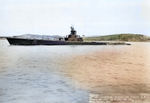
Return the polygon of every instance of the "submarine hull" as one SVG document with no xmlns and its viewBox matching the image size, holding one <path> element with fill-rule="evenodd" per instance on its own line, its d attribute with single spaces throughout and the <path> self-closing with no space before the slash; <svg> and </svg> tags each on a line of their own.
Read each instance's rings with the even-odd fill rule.
<svg viewBox="0 0 150 103">
<path fill-rule="evenodd" d="M 107 45 L 107 43 L 105 42 L 90 42 L 76 41 L 62 41 L 48 40 L 33 39 L 18 38 L 9 37 L 5 38 L 7 39 L 10 45 Z"/>
</svg>

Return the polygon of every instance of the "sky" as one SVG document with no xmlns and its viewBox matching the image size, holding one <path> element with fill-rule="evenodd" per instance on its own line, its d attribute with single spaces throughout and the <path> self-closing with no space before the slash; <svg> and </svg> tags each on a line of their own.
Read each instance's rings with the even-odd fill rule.
<svg viewBox="0 0 150 103">
<path fill-rule="evenodd" d="M 141 34 L 145 35 L 150 36 L 150 0 L 0 0 L 0 36 L 10 36 L 26 34 L 52 35 L 56 35 L 65 36 L 70 34 L 70 26 L 73 25 L 78 35 L 93 36 L 97 36 L 115 34 L 126 33 Z"/>
</svg>

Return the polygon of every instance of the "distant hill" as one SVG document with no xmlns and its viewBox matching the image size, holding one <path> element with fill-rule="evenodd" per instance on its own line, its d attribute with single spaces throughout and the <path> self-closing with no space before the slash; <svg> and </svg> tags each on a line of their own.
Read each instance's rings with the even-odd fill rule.
<svg viewBox="0 0 150 103">
<path fill-rule="evenodd" d="M 112 35 L 100 36 L 86 37 L 83 39 L 86 41 L 126 41 L 141 42 L 146 42 L 150 41 L 150 37 L 144 35 L 138 34 L 116 34 Z"/>
<path fill-rule="evenodd" d="M 4 36 L 0 36 L 0 39 L 5 39 L 5 37 Z"/>
<path fill-rule="evenodd" d="M 50 36 L 48 35 L 41 35 L 29 34 L 26 34 L 22 35 L 14 36 L 12 37 L 22 38 L 35 39 L 41 39 L 52 40 L 62 38 L 61 36 L 55 35 Z"/>
</svg>

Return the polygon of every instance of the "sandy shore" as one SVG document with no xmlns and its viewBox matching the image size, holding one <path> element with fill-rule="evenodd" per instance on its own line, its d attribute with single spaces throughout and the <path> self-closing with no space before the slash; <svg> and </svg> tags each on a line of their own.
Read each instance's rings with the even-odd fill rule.
<svg viewBox="0 0 150 103">
<path fill-rule="evenodd" d="M 149 66 L 150 61 L 149 56 L 150 58 L 150 43 L 132 43 L 132 45 L 130 46 L 107 46 L 105 47 L 101 50 L 83 55 L 79 55 L 68 58 L 67 59 L 64 63 L 63 70 L 68 77 L 72 78 L 73 82 L 74 80 L 76 85 L 89 91 L 92 93 L 107 94 L 129 94 L 134 93 L 132 94 L 150 93 L 150 64 Z"/>
</svg>

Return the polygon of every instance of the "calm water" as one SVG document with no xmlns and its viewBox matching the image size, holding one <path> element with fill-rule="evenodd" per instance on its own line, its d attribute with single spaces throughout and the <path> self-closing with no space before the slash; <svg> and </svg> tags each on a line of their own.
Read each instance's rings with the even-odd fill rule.
<svg viewBox="0 0 150 103">
<path fill-rule="evenodd" d="M 89 103 L 89 94 L 116 93 L 150 93 L 150 77 L 148 73 L 150 73 L 149 63 L 150 43 L 135 43 L 131 46 L 10 46 L 6 40 L 0 40 L 0 103 Z M 134 69 L 137 68 L 137 70 Z"/>
</svg>

